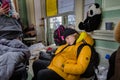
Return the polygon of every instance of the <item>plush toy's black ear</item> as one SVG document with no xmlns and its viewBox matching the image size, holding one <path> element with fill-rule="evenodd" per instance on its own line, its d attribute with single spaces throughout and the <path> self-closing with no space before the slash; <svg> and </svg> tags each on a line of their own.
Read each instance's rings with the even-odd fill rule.
<svg viewBox="0 0 120 80">
<path fill-rule="evenodd" d="M 85 23 L 81 22 L 80 22 L 78 26 L 78 27 L 80 30 L 84 30 L 85 29 L 83 25 Z"/>
<path fill-rule="evenodd" d="M 97 3 L 95 3 L 96 8 L 99 8 L 101 6 Z"/>
</svg>

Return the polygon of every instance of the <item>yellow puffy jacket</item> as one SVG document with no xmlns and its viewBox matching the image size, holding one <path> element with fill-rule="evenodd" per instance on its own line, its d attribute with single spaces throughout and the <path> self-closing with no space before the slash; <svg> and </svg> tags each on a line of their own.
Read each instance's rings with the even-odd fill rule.
<svg viewBox="0 0 120 80">
<path fill-rule="evenodd" d="M 82 41 L 78 42 L 80 41 L 77 41 L 76 44 L 69 46 L 67 46 L 67 44 L 60 46 L 57 50 L 55 54 L 55 56 L 48 67 L 50 69 L 54 71 L 66 80 L 79 80 L 80 78 L 80 74 L 84 73 L 90 61 L 91 54 L 91 50 L 89 46 L 87 46 L 87 45 L 82 48 L 79 54 L 80 54 L 77 59 L 77 49 L 82 43 Z M 86 42 L 87 42 L 92 45 L 93 44 L 93 40 L 89 35 L 89 39 L 87 38 Z M 78 39 L 81 38 L 80 36 Z M 66 48 L 63 50 L 61 49 Z M 83 36 L 82 38 L 84 39 Z"/>
</svg>

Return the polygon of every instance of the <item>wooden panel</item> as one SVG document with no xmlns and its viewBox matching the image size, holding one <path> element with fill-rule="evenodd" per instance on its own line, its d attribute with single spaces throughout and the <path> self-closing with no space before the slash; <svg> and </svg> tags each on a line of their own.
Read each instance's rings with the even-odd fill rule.
<svg viewBox="0 0 120 80">
<path fill-rule="evenodd" d="M 24 26 L 24 27 L 28 27 L 28 23 L 27 14 L 26 4 L 26 0 L 18 0 L 19 11 L 21 20 Z"/>
<path fill-rule="evenodd" d="M 103 10 L 107 11 L 112 10 L 120 9 L 120 0 L 102 0 L 102 2 Z"/>
</svg>

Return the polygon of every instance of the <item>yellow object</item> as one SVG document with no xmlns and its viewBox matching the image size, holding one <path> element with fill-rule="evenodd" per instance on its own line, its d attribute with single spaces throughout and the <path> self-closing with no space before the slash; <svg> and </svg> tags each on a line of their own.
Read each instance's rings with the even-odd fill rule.
<svg viewBox="0 0 120 80">
<path fill-rule="evenodd" d="M 84 40 L 87 44 L 93 45 L 94 43 L 94 41 L 92 37 L 86 32 L 81 32 L 79 37 L 76 42 L 76 43 L 80 42 Z"/>
<path fill-rule="evenodd" d="M 87 34 L 86 32 L 81 32 L 79 37 L 76 42 L 80 42 L 81 41 L 85 38 L 86 38 Z"/>
<path fill-rule="evenodd" d="M 57 0 L 46 0 L 46 10 L 47 16 L 53 16 L 57 15 L 57 10 L 58 12 L 57 7 Z"/>
</svg>

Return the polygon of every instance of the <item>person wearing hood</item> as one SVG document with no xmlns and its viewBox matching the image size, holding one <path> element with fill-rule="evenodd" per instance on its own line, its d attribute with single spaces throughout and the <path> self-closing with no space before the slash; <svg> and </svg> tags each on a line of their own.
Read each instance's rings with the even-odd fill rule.
<svg viewBox="0 0 120 80">
<path fill-rule="evenodd" d="M 109 60 L 109 65 L 108 69 L 107 78 L 106 80 L 120 80 L 120 68 L 119 70 L 120 66 L 120 46 L 118 46 L 117 50 L 112 53 Z M 114 38 L 117 43 L 120 44 L 120 22 L 117 22 L 119 23 L 115 26 L 114 31 Z"/>
<path fill-rule="evenodd" d="M 91 55 L 91 50 L 89 46 L 87 45 L 84 46 L 81 50 L 79 54 L 80 54 L 77 59 L 77 50 L 79 46 L 85 42 L 91 45 L 95 44 L 94 43 L 93 39 L 84 32 L 82 32 L 79 34 L 75 29 L 67 28 L 66 27 L 64 34 L 64 38 L 66 42 L 67 43 L 58 47 L 55 53 L 55 55 L 51 62 L 50 61 L 50 65 L 45 69 L 39 70 L 38 74 L 37 75 L 37 80 L 78 80 L 80 79 L 80 75 L 85 72 L 86 69 L 90 61 Z"/>
<path fill-rule="evenodd" d="M 27 64 L 30 56 L 30 52 L 27 46 L 23 43 L 21 39 L 22 39 L 22 34 L 23 36 L 22 29 L 22 28 L 19 22 L 18 22 L 20 18 L 19 14 L 17 13 L 15 9 L 14 2 L 13 0 L 0 0 L 0 80 L 20 80 L 24 78 L 25 79 L 28 77 L 24 75 L 27 75 L 27 71 L 26 66 L 29 64 Z"/>
</svg>

